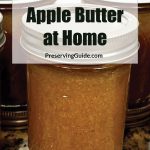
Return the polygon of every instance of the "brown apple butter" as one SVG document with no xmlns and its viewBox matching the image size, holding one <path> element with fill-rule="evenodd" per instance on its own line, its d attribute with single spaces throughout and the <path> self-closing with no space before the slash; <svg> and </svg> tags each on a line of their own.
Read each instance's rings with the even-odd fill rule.
<svg viewBox="0 0 150 150">
<path fill-rule="evenodd" d="M 115 150 L 122 150 L 122 143 L 124 127 L 124 121 L 125 115 L 128 84 L 130 69 L 130 65 L 112 66 L 106 65 L 104 68 L 99 66 L 83 67 L 68 66 L 38 65 L 28 65 L 29 79 L 29 118 L 29 146 L 30 150 L 45 150 L 49 149 L 58 150 L 106 150 L 110 149 Z"/>
</svg>

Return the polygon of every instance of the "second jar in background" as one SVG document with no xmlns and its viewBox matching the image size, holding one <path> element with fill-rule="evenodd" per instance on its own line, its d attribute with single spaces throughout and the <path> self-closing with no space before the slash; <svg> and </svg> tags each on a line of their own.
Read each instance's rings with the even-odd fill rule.
<svg viewBox="0 0 150 150">
<path fill-rule="evenodd" d="M 25 114 L 27 114 L 27 90 L 26 83 L 27 85 L 26 78 L 26 66 L 24 65 L 20 65 L 12 64 L 12 1 L 0 1 L 0 6 L 1 4 L 0 10 L 3 14 L 4 18 L 4 20 L 3 24 L 7 39 L 4 50 L 1 54 L 1 61 L 3 66 L 2 79 L 2 93 L 1 108 L 2 128 L 15 128 L 19 127 L 20 129 L 20 124 L 24 128 L 27 124 L 27 119 Z M 17 115 L 18 116 L 20 117 L 18 119 Z M 13 115 L 13 119 L 11 118 Z M 19 119 L 20 121 L 17 120 Z"/>
<path fill-rule="evenodd" d="M 138 64 L 132 65 L 131 72 L 131 78 L 129 86 L 128 105 L 127 120 L 127 124 L 126 122 L 127 127 L 132 127 L 141 126 L 147 123 L 150 119 L 150 68 L 150 1 L 148 0 L 139 0 L 137 4 L 137 0 L 92 0 L 94 1 L 88 0 L 84 0 L 85 2 L 92 3 L 100 4 L 122 8 L 131 12 L 136 12 L 138 9 L 139 29 L 139 43 L 140 41 L 139 57 Z"/>
</svg>

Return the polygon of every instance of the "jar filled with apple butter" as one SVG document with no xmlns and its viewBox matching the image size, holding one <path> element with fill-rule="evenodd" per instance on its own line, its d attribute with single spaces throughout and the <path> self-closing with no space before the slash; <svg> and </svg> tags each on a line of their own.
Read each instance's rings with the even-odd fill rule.
<svg viewBox="0 0 150 150">
<path fill-rule="evenodd" d="M 132 15 L 128 13 L 125 13 L 124 20 L 122 24 L 114 27 L 112 31 L 110 27 L 110 38 L 115 46 L 109 45 L 105 51 L 118 55 L 120 55 L 116 58 L 109 55 L 109 61 L 104 62 L 107 64 L 88 64 L 85 59 L 85 63 L 77 63 L 73 59 L 71 63 L 66 60 L 62 61 L 50 59 L 45 59 L 43 55 L 39 55 L 46 51 L 44 46 L 39 44 L 43 44 L 43 42 L 39 40 L 47 28 L 52 30 L 56 29 L 62 29 L 62 24 L 52 25 L 50 29 L 49 25 L 43 24 L 40 26 L 30 23 L 30 26 L 26 21 L 26 14 L 22 17 L 23 26 L 21 40 L 21 45 L 26 54 L 30 56 L 29 59 L 33 59 L 37 61 L 41 59 L 45 61 L 55 61 L 51 64 L 29 64 L 27 68 L 28 72 L 29 114 L 29 127 L 28 131 L 29 139 L 29 150 L 46 150 L 50 149 L 57 150 L 110 150 L 121 150 L 122 148 L 123 135 L 124 131 L 126 110 L 128 85 L 130 74 L 130 64 L 111 64 L 107 63 L 111 60 L 111 62 L 122 60 L 128 62 L 127 58 L 130 60 L 133 55 L 138 51 L 138 41 L 137 36 L 133 36 L 133 34 L 138 27 L 136 18 Z M 64 50 L 69 51 L 75 51 L 74 47 L 64 48 L 59 45 L 57 51 L 61 54 Z M 41 10 L 54 9 L 53 6 L 43 6 Z M 86 9 L 95 8 L 98 6 L 92 5 L 85 5 Z M 63 8 L 62 9 L 66 8 L 73 11 L 74 5 L 70 5 Z M 126 57 L 118 54 L 122 52 L 126 52 L 127 49 Z M 123 46 L 117 43 L 121 40 L 125 41 Z M 53 51 L 52 46 L 47 48 Z M 83 5 L 83 4 L 79 4 L 80 8 Z M 86 47 L 85 52 L 89 49 Z M 84 58 L 83 60 L 80 62 L 84 62 Z M 105 28 L 106 25 L 102 27 Z"/>
</svg>

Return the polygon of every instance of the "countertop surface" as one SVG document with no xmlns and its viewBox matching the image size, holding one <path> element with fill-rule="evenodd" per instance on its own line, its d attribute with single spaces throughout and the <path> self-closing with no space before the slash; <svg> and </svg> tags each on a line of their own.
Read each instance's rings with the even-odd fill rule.
<svg viewBox="0 0 150 150">
<path fill-rule="evenodd" d="M 126 129 L 125 133 L 124 144 L 123 150 L 150 150 L 150 123 L 146 125 L 146 126 L 133 129 Z M 0 150 L 28 150 L 28 139 L 27 132 L 26 130 L 14 131 L 2 131 L 1 129 L 0 140 Z"/>
</svg>

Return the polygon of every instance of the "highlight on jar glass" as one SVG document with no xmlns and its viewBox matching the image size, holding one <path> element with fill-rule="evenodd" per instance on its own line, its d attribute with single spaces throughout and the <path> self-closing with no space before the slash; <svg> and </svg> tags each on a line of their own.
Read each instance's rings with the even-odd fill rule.
<svg viewBox="0 0 150 150">
<path fill-rule="evenodd" d="M 131 77 L 129 89 L 128 104 L 127 121 L 126 123 L 127 127 L 131 127 L 142 126 L 146 124 L 150 119 L 150 84 L 149 86 L 150 80 L 150 54 L 149 50 L 150 44 L 150 27 L 149 29 L 150 23 L 150 1 L 148 0 L 134 0 L 130 1 L 124 0 L 93 0 L 95 1 L 87 0 L 83 0 L 90 3 L 99 3 L 111 6 L 122 7 L 129 10 L 131 12 L 135 12 L 138 8 L 139 27 L 139 39 L 140 43 L 139 58 L 138 64 L 134 65 L 132 65 L 131 72 Z M 134 5 L 138 4 L 136 7 Z"/>
<path fill-rule="evenodd" d="M 4 45 L 6 41 L 6 37 L 4 33 L 3 24 L 3 16 L 1 12 L 0 13 L 0 53 L 1 53 L 4 47 Z"/>
<path fill-rule="evenodd" d="M 102 150 L 121 150 L 122 148 L 126 111 L 128 85 L 130 73 L 130 64 L 127 63 L 138 50 L 138 37 L 136 35 L 138 27 L 138 22 L 135 16 L 129 13 L 125 12 L 123 18 L 124 18 L 123 23 L 114 25 L 112 24 L 98 25 L 101 31 L 107 31 L 109 44 L 105 47 L 99 46 L 99 48 L 93 46 L 93 49 L 86 47 L 68 46 L 42 46 L 43 43 L 41 35 L 47 30 L 54 29 L 60 29 L 60 24 L 50 25 L 47 23 L 42 23 L 40 26 L 35 23 L 30 23 L 26 22 L 27 13 L 23 16 L 22 21 L 23 26 L 22 28 L 21 43 L 22 49 L 29 57 L 28 67 L 28 74 L 29 116 L 29 128 L 28 132 L 29 138 L 29 150 L 46 150 L 50 149 L 59 150 L 75 150 L 80 149 L 85 150 L 89 149 Z M 66 59 L 59 61 L 59 59 L 44 59 L 41 53 L 47 50 L 59 52 L 72 52 L 77 50 L 79 52 L 88 52 L 92 51 L 99 52 L 103 51 L 109 58 L 104 60 L 105 64 L 98 63 L 98 61 L 93 61 L 93 63 L 83 59 L 79 61 L 74 60 L 70 61 Z M 71 10 L 72 17 L 74 18 L 75 10 L 75 6 L 61 6 L 62 9 Z M 105 6 L 85 5 L 77 5 L 83 7 L 87 10 L 104 7 Z M 44 6 L 35 10 L 57 10 L 56 6 Z M 46 64 L 33 64 L 34 62 L 41 61 L 42 58 Z M 114 62 L 122 60 L 125 64 L 113 64 Z M 67 29 L 64 27 L 71 26 L 66 24 L 61 24 L 61 28 Z M 85 28 L 74 28 L 79 32 Z M 91 28 L 87 28 L 89 32 L 95 29 Z M 62 38 L 57 41 L 61 42 Z"/>
<path fill-rule="evenodd" d="M 47 3 L 47 1 L 32 0 L 24 0 L 26 1 L 18 0 L 1 0 L 0 3 L 0 10 L 3 14 L 3 23 L 5 32 L 7 39 L 4 50 L 1 53 L 1 63 L 3 67 L 2 73 L 1 76 L 2 80 L 1 93 L 1 110 L 2 128 L 12 129 L 16 129 L 27 128 L 27 90 L 26 84 L 27 86 L 26 69 L 26 65 L 17 64 L 12 64 L 12 42 L 16 42 L 16 39 L 19 39 L 20 35 L 20 21 L 28 5 L 35 5 L 39 6 L 43 5 Z M 17 47 L 13 47 L 14 48 L 15 48 L 17 52 L 20 52 L 21 46 L 20 48 L 20 44 L 18 44 Z M 13 23 L 12 17 L 13 16 L 17 17 L 17 19 Z M 13 7 L 12 3 L 17 5 L 17 7 Z M 49 1 L 50 4 L 53 1 Z M 15 15 L 12 14 L 15 13 Z M 12 28 L 13 25 L 13 30 Z M 13 34 L 14 36 L 11 35 Z M 38 1 L 38 5 L 37 2 Z"/>
</svg>

